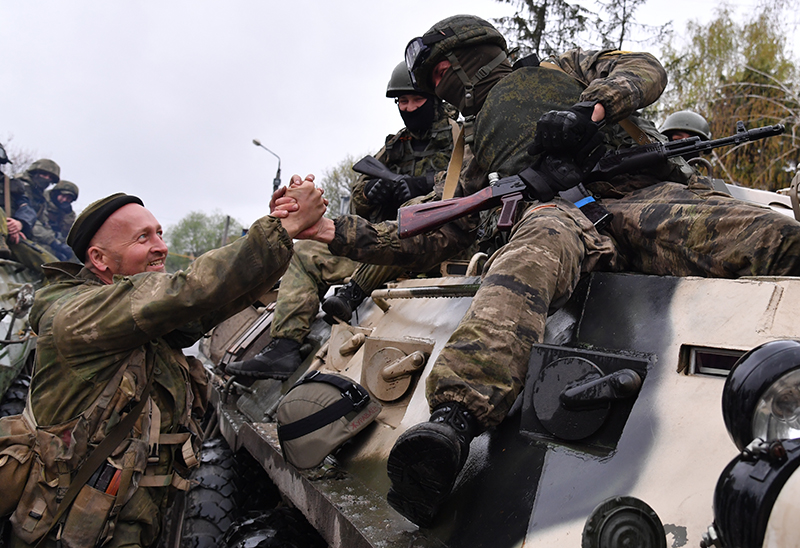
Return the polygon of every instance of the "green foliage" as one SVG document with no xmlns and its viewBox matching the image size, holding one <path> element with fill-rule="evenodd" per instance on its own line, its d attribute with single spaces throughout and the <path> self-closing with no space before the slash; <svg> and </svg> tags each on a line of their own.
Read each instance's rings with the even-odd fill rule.
<svg viewBox="0 0 800 548">
<path fill-rule="evenodd" d="M 192 211 L 183 218 L 175 225 L 168 227 L 165 233 L 165 238 L 169 247 L 170 251 L 167 261 L 167 269 L 171 272 L 181 269 L 186 269 L 194 258 L 210 250 L 235 240 L 241 233 L 243 225 L 234 219 L 230 219 L 228 229 L 228 238 L 226 242 L 222 242 L 227 216 L 216 210 L 211 215 L 197 211 Z"/>
<path fill-rule="evenodd" d="M 357 160 L 349 154 L 333 168 L 325 170 L 321 179 L 317 184 L 325 190 L 324 196 L 329 200 L 328 208 L 325 216 L 331 218 L 335 218 L 342 214 L 349 213 L 349 203 L 352 185 L 358 180 L 359 174 L 352 170 L 353 165 Z"/>
<path fill-rule="evenodd" d="M 509 46 L 518 50 L 519 57 L 534 53 L 542 57 L 553 56 L 576 47 L 587 49 L 622 49 L 625 44 L 633 41 L 631 37 L 633 31 L 651 37 L 647 42 L 661 42 L 671 29 L 669 22 L 659 27 L 635 23 L 634 14 L 648 0 L 596 0 L 597 13 L 592 13 L 578 3 L 571 3 L 564 0 L 496 0 L 515 6 L 516 12 L 511 16 L 495 19 L 498 28 L 509 41 Z"/>
<path fill-rule="evenodd" d="M 743 23 L 735 21 L 729 8 L 725 5 L 717 10 L 715 19 L 705 26 L 692 21 L 688 28 L 688 44 L 681 48 L 665 45 L 663 59 L 672 83 L 660 101 L 659 112 L 661 116 L 676 110 L 692 109 L 707 118 L 714 138 L 733 133 L 737 121 L 742 120 L 749 128 L 780 123 L 787 127 L 787 133 L 780 137 L 715 151 L 713 158 L 715 168 L 723 178 L 745 186 L 773 190 L 788 187 L 795 172 L 800 143 L 794 136 L 800 120 L 800 104 L 796 82 L 797 68 L 788 49 L 785 36 L 791 35 L 785 22 L 797 7 L 797 0 L 764 1 Z"/>
</svg>

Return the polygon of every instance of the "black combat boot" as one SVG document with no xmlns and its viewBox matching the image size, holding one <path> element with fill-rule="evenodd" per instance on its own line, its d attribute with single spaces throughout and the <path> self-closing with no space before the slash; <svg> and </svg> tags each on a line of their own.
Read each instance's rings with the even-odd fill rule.
<svg viewBox="0 0 800 548">
<path fill-rule="evenodd" d="M 251 359 L 242 361 L 229 363 L 225 369 L 228 374 L 258 379 L 272 378 L 282 380 L 288 379 L 298 368 L 302 361 L 300 350 L 301 344 L 291 339 L 275 338 L 263 349 Z"/>
<path fill-rule="evenodd" d="M 363 302 L 366 297 L 365 293 L 353 280 L 335 290 L 334 295 L 325 299 L 322 305 L 322 310 L 327 314 L 345 322 L 350 322 L 353 312 Z"/>
<path fill-rule="evenodd" d="M 446 402 L 435 408 L 429 421 L 410 428 L 399 437 L 391 450 L 387 464 L 388 475 L 391 481 L 391 488 L 387 497 L 389 504 L 408 519 L 421 527 L 430 525 L 440 506 L 449 495 L 467 458 L 471 441 L 480 432 L 480 426 L 474 416 L 461 404 L 454 402 Z"/>
</svg>

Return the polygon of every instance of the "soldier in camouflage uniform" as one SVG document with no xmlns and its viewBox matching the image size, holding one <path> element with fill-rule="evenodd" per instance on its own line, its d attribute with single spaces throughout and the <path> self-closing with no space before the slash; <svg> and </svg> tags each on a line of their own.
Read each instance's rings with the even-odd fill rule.
<svg viewBox="0 0 800 548">
<path fill-rule="evenodd" d="M 32 163 L 26 172 L 18 178 L 24 182 L 31 205 L 38 214 L 42 212 L 46 203 L 44 192 L 48 187 L 57 183 L 60 179 L 60 168 L 57 163 L 49 159 L 41 159 Z"/>
<path fill-rule="evenodd" d="M 417 524 L 428 525 L 449 493 L 467 457 L 470 442 L 476 434 L 501 422 L 522 389 L 532 345 L 543 340 L 547 313 L 568 300 L 581 275 L 595 270 L 630 271 L 659 275 L 727 277 L 800 274 L 800 224 L 769 209 L 747 204 L 715 191 L 679 158 L 637 173 L 586 184 L 595 201 L 613 214 L 612 222 L 599 231 L 584 211 L 557 193 L 572 189 L 594 164 L 600 144 L 612 149 L 631 146 L 635 141 L 619 124 L 663 142 L 665 137 L 634 113 L 657 99 L 667 83 L 665 69 L 650 54 L 613 51 L 571 51 L 538 66 L 523 66 L 515 70 L 505 59 L 506 42 L 491 24 L 474 16 L 455 16 L 439 22 L 422 37 L 409 43 L 406 59 L 420 89 L 433 90 L 468 116 L 475 114 L 473 160 L 460 181 L 457 195 L 469 195 L 487 186 L 489 172 L 508 177 L 530 167 L 528 179 L 540 201 L 530 200 L 520 207 L 508 243 L 493 255 L 484 270 L 482 284 L 466 314 L 437 359 L 428 378 L 426 391 L 432 411 L 430 420 L 409 429 L 399 437 L 388 458 L 389 503 Z M 488 227 L 480 227 L 481 217 L 475 214 L 447 224 L 429 234 L 398 240 L 396 222 L 374 225 L 351 215 L 324 222 L 317 239 L 328 242 L 331 251 L 358 260 L 423 269 L 462 249 Z M 599 134 L 596 121 L 606 121 Z"/>
<path fill-rule="evenodd" d="M 39 335 L 29 405 L 23 416 L 0 419 L 0 436 L 8 436 L 21 421 L 36 434 L 32 449 L 37 454 L 18 506 L 11 517 L 13 531 L 12 548 L 33 546 L 50 530 L 43 546 L 153 547 L 171 487 L 186 488 L 188 483 L 176 474 L 192 464 L 201 432 L 198 425 L 208 397 L 208 384 L 202 364 L 194 358 L 184 356 L 181 349 L 192 345 L 207 330 L 249 305 L 274 284 L 287 266 L 295 237 L 318 222 L 325 209 L 320 190 L 308 181 L 287 191 L 298 199 L 299 211 L 277 211 L 254 222 L 247 235 L 229 245 L 200 256 L 187 271 L 171 275 L 163 271 L 167 248 L 161 237 L 161 226 L 138 198 L 118 193 L 91 204 L 78 218 L 67 240 L 86 266 L 62 263 L 46 266 L 49 284 L 38 292 L 30 314 L 32 326 Z M 104 473 L 89 480 L 59 526 L 51 527 L 58 502 L 87 457 L 150 389 L 150 396 L 132 431 L 101 465 L 100 471 L 109 470 L 117 480 L 97 487 Z M 273 200 L 271 210 L 282 202 Z"/>
<path fill-rule="evenodd" d="M 26 171 L 10 180 L 11 208 L 10 216 L 6 211 L 0 221 L 0 236 L 10 249 L 10 253 L 3 253 L 4 249 L 0 246 L 0 255 L 4 254 L 28 267 L 41 273 L 41 264 L 56 261 L 56 257 L 48 250 L 35 243 L 33 231 L 38 216 L 37 205 L 33 203 L 31 189 L 37 185 L 46 188 L 48 185 L 59 181 L 60 168 L 54 161 L 47 159 L 41 159 L 32 163 Z M 4 204 L 5 196 L 4 186 L 0 186 L 0 203 Z"/>
<path fill-rule="evenodd" d="M 395 99 L 406 126 L 396 134 L 388 136 L 385 145 L 375 157 L 395 173 L 408 175 L 402 183 L 362 176 L 352 186 L 351 211 L 357 215 L 377 222 L 395 218 L 398 207 L 409 199 L 431 193 L 436 173 L 446 171 L 453 144 L 452 138 L 455 112 L 432 94 L 422 94 L 413 88 L 405 64 L 401 63 L 394 70 L 387 87 L 386 96 Z M 318 312 L 321 298 L 331 286 L 354 274 L 359 264 L 345 257 L 332 255 L 324 244 L 308 241 L 299 243 L 280 286 L 271 328 L 272 341 L 252 359 L 227 364 L 227 373 L 255 378 L 287 379 L 297 369 L 302 361 L 300 347 L 310 331 L 311 324 Z M 347 321 L 351 312 L 376 286 L 405 272 L 404 268 L 382 266 L 366 269 L 361 266 L 358 278 L 337 290 L 334 308 L 327 307 L 335 316 L 342 317 L 341 307 L 347 307 Z"/>
<path fill-rule="evenodd" d="M 75 220 L 75 215 L 72 204 L 78 197 L 79 189 L 74 183 L 62 179 L 51 189 L 45 191 L 45 206 L 33 228 L 33 236 L 35 241 L 62 261 L 78 261 L 71 249 L 66 243 L 66 238 Z"/>
</svg>

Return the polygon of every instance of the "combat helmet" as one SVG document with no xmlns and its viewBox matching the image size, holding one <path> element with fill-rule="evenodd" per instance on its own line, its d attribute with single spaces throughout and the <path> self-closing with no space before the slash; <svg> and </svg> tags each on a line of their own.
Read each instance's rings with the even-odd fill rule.
<svg viewBox="0 0 800 548">
<path fill-rule="evenodd" d="M 46 184 L 39 182 L 36 177 L 31 177 L 31 182 L 38 188 L 42 190 L 54 182 L 57 183 L 60 179 L 60 168 L 57 163 L 49 159 L 40 159 L 33 162 L 27 170 L 29 176 L 38 171 L 49 173 L 55 177 L 54 181 L 47 182 Z"/>
<path fill-rule="evenodd" d="M 396 66 L 392 73 L 387 86 L 386 97 L 393 98 L 406 94 L 418 94 L 421 92 L 414 87 L 405 62 L 402 62 Z"/>
<path fill-rule="evenodd" d="M 60 180 L 50 191 L 53 198 L 59 194 L 68 194 L 72 196 L 74 201 L 77 199 L 79 194 L 79 190 L 77 185 L 69 181 L 65 180 Z"/>
<path fill-rule="evenodd" d="M 670 114 L 666 119 L 664 123 L 659 129 L 660 132 L 666 134 L 671 131 L 684 131 L 697 136 L 702 140 L 707 140 L 711 139 L 711 134 L 709 125 L 704 117 L 692 111 L 686 110 Z"/>
<path fill-rule="evenodd" d="M 405 56 L 406 64 L 413 83 L 417 89 L 434 94 L 431 78 L 434 67 L 443 60 L 447 59 L 468 89 L 492 70 L 506 58 L 507 46 L 505 39 L 495 27 L 485 20 L 473 15 L 455 15 L 438 22 L 422 36 L 412 39 L 406 47 Z M 475 81 L 470 81 L 462 69 L 452 50 L 474 45 L 497 45 L 502 49 L 503 53 L 480 70 Z"/>
</svg>

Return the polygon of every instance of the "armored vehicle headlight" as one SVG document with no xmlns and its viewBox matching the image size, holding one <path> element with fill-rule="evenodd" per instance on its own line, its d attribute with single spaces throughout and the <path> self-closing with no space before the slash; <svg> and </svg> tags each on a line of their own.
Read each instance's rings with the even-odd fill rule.
<svg viewBox="0 0 800 548">
<path fill-rule="evenodd" d="M 767 389 L 757 403 L 753 418 L 753 438 L 759 438 L 765 440 L 788 439 L 800 438 L 800 369 L 796 369 L 782 376 Z"/>
<path fill-rule="evenodd" d="M 727 429 L 737 447 L 742 451 L 755 437 L 765 441 L 800 438 L 800 340 L 776 340 L 761 345 L 748 352 L 735 364 L 726 381 L 722 398 L 722 410 Z"/>
</svg>

